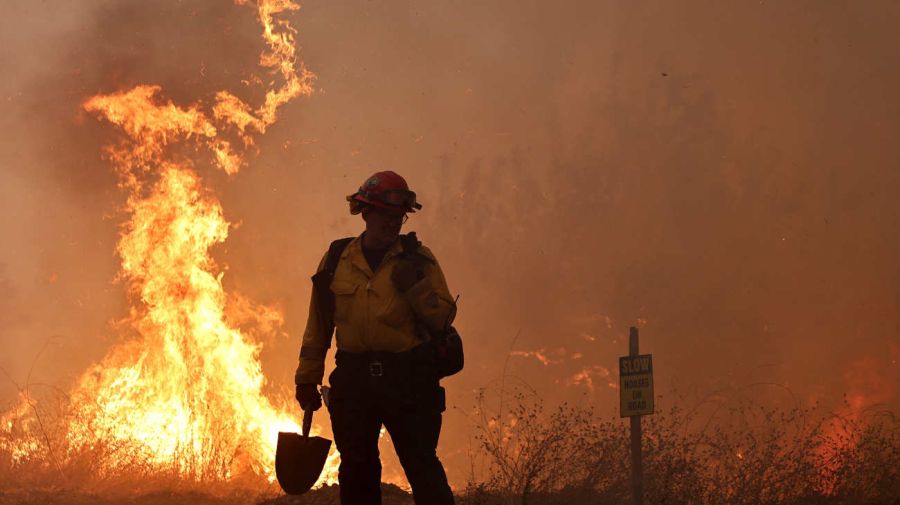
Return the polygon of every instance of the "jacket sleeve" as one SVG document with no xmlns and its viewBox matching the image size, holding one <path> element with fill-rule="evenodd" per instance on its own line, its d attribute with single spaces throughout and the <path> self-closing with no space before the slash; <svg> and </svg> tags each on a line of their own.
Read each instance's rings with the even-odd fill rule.
<svg viewBox="0 0 900 505">
<path fill-rule="evenodd" d="M 330 345 L 334 327 L 333 317 L 322 313 L 315 287 L 313 287 L 310 299 L 310 305 L 307 323 L 302 340 L 298 365 L 295 375 L 295 384 L 321 384 L 324 376 L 324 363 L 327 351 Z M 318 266 L 317 273 L 324 269 L 327 253 Z"/>
<path fill-rule="evenodd" d="M 406 298 L 418 320 L 425 325 L 430 334 L 440 334 L 452 323 L 456 313 L 456 304 L 454 299 L 451 295 L 443 273 L 434 255 L 425 246 L 421 246 L 419 252 L 428 259 L 422 268 L 424 276 L 406 291 Z"/>
</svg>

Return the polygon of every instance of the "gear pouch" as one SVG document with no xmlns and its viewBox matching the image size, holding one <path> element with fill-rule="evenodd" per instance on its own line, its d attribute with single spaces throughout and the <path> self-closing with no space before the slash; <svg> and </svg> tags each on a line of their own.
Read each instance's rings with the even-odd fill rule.
<svg viewBox="0 0 900 505">
<path fill-rule="evenodd" d="M 462 370 L 464 366 L 464 356 L 462 340 L 456 329 L 451 325 L 447 332 L 443 335 L 434 339 L 433 342 L 437 363 L 438 376 L 441 378 L 453 375 Z"/>
</svg>

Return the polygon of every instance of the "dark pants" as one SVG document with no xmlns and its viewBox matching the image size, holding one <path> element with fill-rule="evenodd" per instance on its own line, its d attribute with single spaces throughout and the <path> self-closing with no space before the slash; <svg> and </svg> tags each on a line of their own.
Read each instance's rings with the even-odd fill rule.
<svg viewBox="0 0 900 505">
<path fill-rule="evenodd" d="M 381 505 L 381 467 L 378 448 L 378 439 L 382 425 L 387 429 L 410 485 L 416 505 L 440 505 L 453 504 L 453 498 L 443 467 L 436 454 L 441 424 L 441 414 L 445 408 L 444 390 L 439 386 L 432 355 L 422 345 L 412 351 L 401 353 L 337 353 L 337 366 L 329 378 L 331 388 L 329 406 L 334 437 L 341 459 L 339 470 L 340 497 L 342 505 Z"/>
</svg>

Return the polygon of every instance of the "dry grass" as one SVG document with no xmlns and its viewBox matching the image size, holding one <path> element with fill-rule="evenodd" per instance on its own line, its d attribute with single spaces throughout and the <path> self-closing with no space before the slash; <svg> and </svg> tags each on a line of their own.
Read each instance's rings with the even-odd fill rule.
<svg viewBox="0 0 900 505">
<path fill-rule="evenodd" d="M 159 465 L 149 463 L 137 448 L 114 442 L 115 437 L 106 436 L 92 427 L 89 420 L 73 419 L 70 406 L 71 399 L 63 391 L 49 390 L 39 398 L 28 396 L 15 406 L 0 411 L 17 414 L 6 418 L 0 429 L 0 505 L 117 505 L 121 504 L 158 505 L 186 504 L 199 505 L 235 505 L 242 504 L 291 505 L 316 505 L 339 504 L 338 487 L 327 486 L 298 497 L 284 495 L 277 484 L 267 482 L 248 468 L 243 475 L 233 475 L 226 481 L 217 477 L 223 464 L 231 465 L 234 460 L 211 459 L 210 468 L 198 469 L 190 479 L 175 471 L 174 462 L 170 471 L 159 470 Z M 384 505 L 412 505 L 412 496 L 396 486 L 383 484 Z M 74 447 L 65 440 L 72 424 L 79 430 L 92 431 L 94 445 Z M 11 450 L 24 445 L 29 448 L 30 455 L 13 463 Z M 210 451 L 215 454 L 217 448 L 211 446 Z"/>
<path fill-rule="evenodd" d="M 699 419 L 676 408 L 643 418 L 643 435 L 645 504 L 900 504 L 900 422 L 889 412 L 872 410 L 841 414 L 797 408 L 784 411 L 746 403 L 720 413 L 713 422 L 698 423 Z M 471 505 L 630 503 L 629 424 L 620 418 L 600 420 L 588 409 L 566 404 L 548 412 L 539 398 L 523 387 L 511 394 L 509 411 L 489 410 L 483 393 L 479 398 L 477 422 L 479 449 L 475 456 L 482 462 L 487 478 L 472 478 L 460 502 Z"/>
<path fill-rule="evenodd" d="M 900 422 L 891 412 L 880 410 L 854 411 L 846 405 L 835 413 L 816 408 L 779 410 L 747 402 L 718 412 L 714 418 L 703 419 L 675 408 L 644 418 L 645 504 L 900 504 Z M 600 419 L 589 409 L 566 404 L 550 409 L 531 391 L 521 387 L 505 397 L 505 408 L 490 410 L 484 393 L 480 394 L 474 424 L 478 434 L 478 448 L 473 454 L 473 476 L 457 500 L 464 505 L 561 504 L 630 503 L 628 422 L 620 418 Z M 25 416 L 0 431 L 0 504 L 58 504 L 177 503 L 216 504 L 319 505 L 339 503 L 337 488 L 327 487 L 300 497 L 288 497 L 250 472 L 224 483 L 215 479 L 186 479 L 174 473 L 162 473 L 136 456 L 129 458 L 130 448 L 97 443 L 94 447 L 65 448 L 63 426 L 72 421 L 67 415 L 67 398 L 50 396 L 29 405 Z M 36 448 L 32 457 L 11 465 L 8 449 L 25 440 Z M 412 504 L 410 496 L 398 488 L 385 486 L 385 504 Z M 112 457 L 119 461 L 114 471 L 104 470 Z"/>
<path fill-rule="evenodd" d="M 234 459 L 210 458 L 208 468 L 189 469 L 189 478 L 177 470 L 177 454 L 172 455 L 173 463 L 167 467 L 149 461 L 144 450 L 93 427 L 90 419 L 73 418 L 70 397 L 55 390 L 39 397 L 23 396 L 17 408 L 6 410 L 19 415 L 6 417 L 4 426 L 0 426 L 0 504 L 6 503 L 3 498 L 16 497 L 14 503 L 80 503 L 85 500 L 90 503 L 107 503 L 132 502 L 139 497 L 148 497 L 150 504 L 158 497 L 173 493 L 198 498 L 187 503 L 253 503 L 258 498 L 273 497 L 281 494 L 277 484 L 270 484 L 247 468 L 242 474 L 231 476 L 226 485 L 220 476 L 226 466 L 230 466 Z M 90 444 L 74 444 L 69 441 L 73 429 L 91 434 Z M 24 448 L 28 456 L 13 456 Z M 218 447 L 210 446 L 210 454 L 216 454 Z"/>
</svg>

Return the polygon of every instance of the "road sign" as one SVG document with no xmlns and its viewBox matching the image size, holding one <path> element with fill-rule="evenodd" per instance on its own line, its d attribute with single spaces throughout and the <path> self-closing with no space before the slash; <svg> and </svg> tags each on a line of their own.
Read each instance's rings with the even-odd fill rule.
<svg viewBox="0 0 900 505">
<path fill-rule="evenodd" d="M 654 400 L 652 366 L 652 354 L 619 357 L 620 397 L 620 417 L 628 417 L 652 414 L 654 410 Z"/>
</svg>

